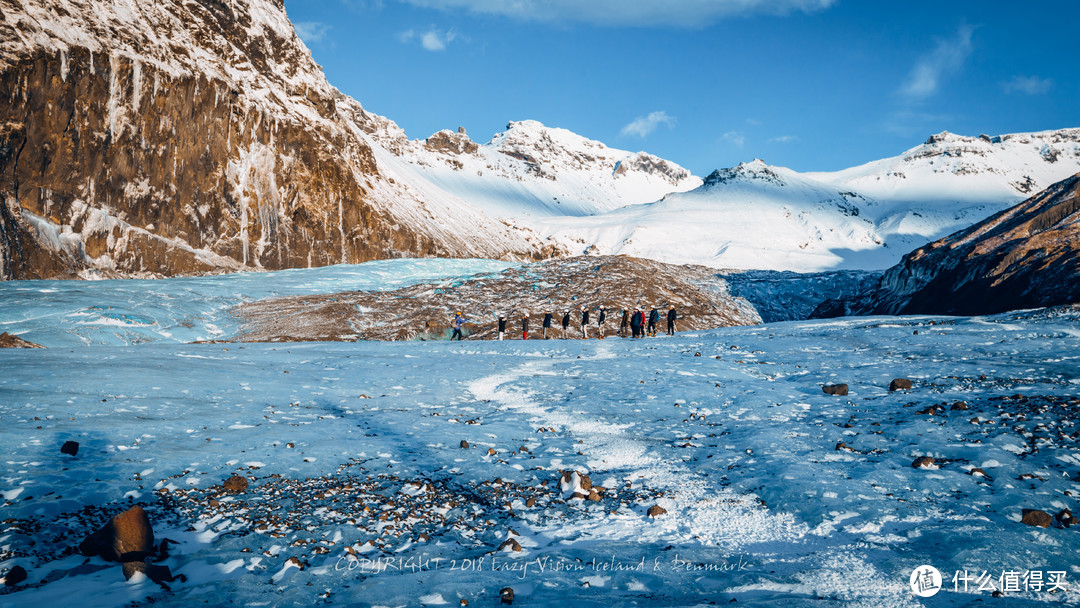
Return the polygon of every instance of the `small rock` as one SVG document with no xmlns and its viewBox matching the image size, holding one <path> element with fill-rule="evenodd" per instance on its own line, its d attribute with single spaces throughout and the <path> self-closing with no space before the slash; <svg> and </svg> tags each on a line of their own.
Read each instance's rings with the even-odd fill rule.
<svg viewBox="0 0 1080 608">
<path fill-rule="evenodd" d="M 489 448 L 488 452 L 488 455 L 496 455 L 496 450 L 495 452 L 494 448 Z"/>
<path fill-rule="evenodd" d="M 934 458 L 927 456 L 923 456 L 915 459 L 911 466 L 916 469 L 923 468 L 930 468 L 935 466 L 935 462 Z"/>
<path fill-rule="evenodd" d="M 587 496 L 586 495 L 579 492 L 575 492 L 571 495 L 570 500 L 577 499 L 583 500 L 587 498 Z"/>
<path fill-rule="evenodd" d="M 968 404 L 964 401 L 960 401 L 953 403 L 949 410 L 956 411 L 965 411 L 969 409 Z"/>
<path fill-rule="evenodd" d="M 499 594 L 501 599 L 501 603 L 509 605 L 513 603 L 514 599 L 514 591 L 511 587 L 507 587 L 500 590 Z"/>
<path fill-rule="evenodd" d="M 587 501 L 598 502 L 602 499 L 595 490 L 591 490 L 589 494 L 586 498 Z"/>
<path fill-rule="evenodd" d="M 666 509 L 658 505 L 654 505 L 648 509 L 647 514 L 650 517 L 655 518 L 667 513 Z"/>
<path fill-rule="evenodd" d="M 294 448 L 295 448 L 295 444 L 292 442 L 288 442 L 286 445 L 286 447 L 291 449 Z"/>
<path fill-rule="evenodd" d="M 835 447 L 835 451 L 840 451 L 855 452 L 856 450 L 847 445 L 843 442 L 838 442 Z"/>
<path fill-rule="evenodd" d="M 28 572 L 21 566 L 15 565 L 17 566 L 12 567 L 5 576 L 5 585 L 9 587 L 15 586 L 24 581 L 28 578 Z"/>
<path fill-rule="evenodd" d="M 510 538 L 505 541 L 499 546 L 498 550 L 501 551 L 506 548 L 510 548 L 514 552 L 521 552 L 522 548 L 520 544 L 516 539 Z"/>
<path fill-rule="evenodd" d="M 208 502 L 209 506 L 213 508 L 216 508 L 220 506 L 220 502 L 216 499 L 210 499 Z"/>
<path fill-rule="evenodd" d="M 62 446 L 60 450 L 62 454 L 67 454 L 72 456 L 76 456 L 78 452 L 79 448 L 79 443 L 75 441 L 66 441 Z"/>
<path fill-rule="evenodd" d="M 238 475 L 234 475 L 226 480 L 223 485 L 225 490 L 231 493 L 242 493 L 246 491 L 249 484 L 247 479 Z"/>
<path fill-rule="evenodd" d="M 468 606 L 469 604 L 468 600 L 463 598 L 459 600 L 459 606 L 464 607 Z"/>
<path fill-rule="evenodd" d="M 1072 515 L 1070 509 L 1064 509 L 1057 514 L 1055 518 L 1062 527 L 1068 528 L 1079 523 L 1080 523 L 1080 520 Z"/>
<path fill-rule="evenodd" d="M 984 477 L 989 477 L 987 473 L 983 469 L 979 468 L 973 468 L 967 472 L 968 475 Z"/>
<path fill-rule="evenodd" d="M 468 449 L 471 445 L 465 440 L 461 440 L 460 444 L 460 448 L 464 449 Z"/>
<path fill-rule="evenodd" d="M 829 384 L 822 386 L 823 393 L 839 396 L 846 396 L 849 392 L 849 388 L 847 384 Z"/>
<path fill-rule="evenodd" d="M 592 484 L 590 479 L 588 475 L 582 474 L 578 474 L 579 480 L 579 484 L 582 489 L 587 491 L 592 489 Z"/>
<path fill-rule="evenodd" d="M 526 500 L 525 504 L 527 508 L 535 507 L 536 501 L 535 497 L 531 497 Z"/>
<path fill-rule="evenodd" d="M 891 381 L 889 388 L 890 392 L 901 390 L 908 390 L 912 389 L 913 385 L 911 380 L 904 378 L 896 378 Z"/>
<path fill-rule="evenodd" d="M 1023 509 L 1021 523 L 1027 525 L 1036 527 L 1049 528 L 1053 521 L 1053 517 L 1045 511 L 1033 509 Z"/>
<path fill-rule="evenodd" d="M 695 352 L 694 356 L 696 357 L 700 357 L 702 356 L 700 352 Z"/>
</svg>

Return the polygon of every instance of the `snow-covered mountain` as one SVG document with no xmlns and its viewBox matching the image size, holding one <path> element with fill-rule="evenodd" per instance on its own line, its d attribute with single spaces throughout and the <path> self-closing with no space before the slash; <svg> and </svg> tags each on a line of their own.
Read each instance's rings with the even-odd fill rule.
<svg viewBox="0 0 1080 608">
<path fill-rule="evenodd" d="M 626 208 L 587 218 L 554 218 L 540 222 L 539 232 L 552 239 L 570 240 L 572 246 L 600 254 L 622 253 L 672 262 L 701 264 L 722 268 L 816 271 L 832 269 L 881 269 L 897 262 L 907 251 L 977 222 L 1080 170 L 1080 128 L 1038 133 L 971 138 L 942 133 L 899 156 L 833 173 L 800 173 L 757 160 L 711 174 L 696 191 L 669 195 L 655 204 Z"/>
<path fill-rule="evenodd" d="M 886 268 L 904 252 L 979 220 L 1080 169 L 1080 129 L 976 138 L 942 134 L 898 157 L 835 173 L 803 174 L 755 161 L 700 179 L 678 165 L 643 152 L 626 151 L 533 121 L 512 122 L 486 143 L 473 142 L 462 128 L 412 140 L 392 120 L 371 113 L 330 85 L 289 22 L 282 0 L 171 0 L 136 6 L 125 0 L 13 0 L 5 3 L 0 31 L 0 245 L 0 279 L 92 275 L 173 275 L 235 270 L 304 267 L 396 257 L 474 257 L 522 260 L 582 254 L 629 254 L 665 261 L 724 267 L 807 271 L 843 268 Z"/>
<path fill-rule="evenodd" d="M 855 297 L 822 305 L 815 313 L 820 316 L 847 314 L 924 314 L 984 315 L 1024 308 L 1038 308 L 1080 302 L 1080 177 L 1079 173 L 1013 207 L 971 227 L 911 252 L 897 265 L 886 271 L 874 287 Z"/>
</svg>

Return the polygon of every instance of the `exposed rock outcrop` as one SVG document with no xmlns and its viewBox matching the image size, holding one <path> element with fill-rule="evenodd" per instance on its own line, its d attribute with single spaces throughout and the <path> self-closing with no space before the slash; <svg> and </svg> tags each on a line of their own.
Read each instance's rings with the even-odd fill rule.
<svg viewBox="0 0 1080 608">
<path fill-rule="evenodd" d="M 973 226 L 916 250 L 904 257 L 901 263 L 885 272 L 875 289 L 847 301 L 825 303 L 815 312 L 815 316 L 886 314 L 935 314 L 974 315 L 993 314 L 1017 309 L 1055 306 L 1080 302 L 1080 173 L 1053 186 L 1018 205 Z"/>
<path fill-rule="evenodd" d="M 463 311 L 470 322 L 463 327 L 467 339 L 492 339 L 497 333 L 497 315 L 505 314 L 515 330 L 507 333 L 512 338 L 520 338 L 520 316 L 527 311 L 531 315 L 531 338 L 540 338 L 543 315 L 550 310 L 555 318 L 547 336 L 556 338 L 562 317 L 569 308 L 571 317 L 569 337 L 580 337 L 581 306 L 594 310 L 602 305 L 607 306 L 606 335 L 614 335 L 619 326 L 620 307 L 643 306 L 645 314 L 654 305 L 665 311 L 669 303 L 677 306 L 679 331 L 761 323 L 758 314 L 746 300 L 729 295 L 726 282 L 715 270 L 696 266 L 679 266 L 624 256 L 610 256 L 551 260 L 509 269 L 500 273 L 414 286 L 387 292 L 351 292 L 313 296 L 274 298 L 242 305 L 235 311 L 245 322 L 244 330 L 237 336 L 237 341 L 322 341 L 444 339 L 450 337 L 450 322 L 454 311 Z M 596 314 L 592 315 L 589 337 L 596 337 Z"/>
<path fill-rule="evenodd" d="M 331 86 L 293 30 L 280 0 L 163 0 L 130 11 L 118 3 L 75 0 L 61 4 L 42 0 L 1 0 L 0 31 L 0 279 L 74 277 L 89 270 L 108 275 L 174 275 L 249 268 L 281 269 L 406 256 L 466 256 L 537 258 L 543 246 L 487 217 L 471 218 L 488 241 L 450 230 L 453 210 L 430 204 L 381 169 L 369 136 L 385 126 Z"/>
</svg>

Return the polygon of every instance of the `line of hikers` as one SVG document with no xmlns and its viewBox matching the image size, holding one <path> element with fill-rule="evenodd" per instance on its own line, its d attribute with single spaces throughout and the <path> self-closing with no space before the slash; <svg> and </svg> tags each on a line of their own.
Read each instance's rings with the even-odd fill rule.
<svg viewBox="0 0 1080 608">
<path fill-rule="evenodd" d="M 616 335 L 621 337 L 642 338 L 657 335 L 657 325 L 662 315 L 654 306 L 646 316 L 641 308 L 621 309 Z M 544 315 L 541 325 L 541 335 L 543 339 L 549 339 L 548 333 L 550 329 L 554 338 L 554 330 L 558 328 L 555 315 L 549 310 Z M 463 340 L 462 327 L 468 322 L 462 311 L 457 311 L 452 321 L 453 332 L 450 339 Z M 582 339 L 589 339 L 590 310 L 583 306 L 580 310 L 580 331 Z M 607 309 L 602 306 L 597 309 L 596 319 L 598 339 L 605 339 L 605 323 L 607 319 Z M 666 315 L 667 323 L 667 335 L 674 335 L 676 331 L 676 321 L 679 317 L 674 305 L 670 305 Z M 561 339 L 567 339 L 571 324 L 571 309 L 566 309 L 561 319 Z M 498 318 L 497 339 L 502 341 L 507 331 L 507 317 L 501 314 Z M 522 340 L 529 339 L 530 314 L 526 311 L 521 318 Z"/>
</svg>

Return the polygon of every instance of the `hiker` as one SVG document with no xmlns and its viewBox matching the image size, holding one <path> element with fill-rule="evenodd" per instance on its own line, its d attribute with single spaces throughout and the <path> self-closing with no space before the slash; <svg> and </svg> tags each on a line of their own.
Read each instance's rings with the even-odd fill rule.
<svg viewBox="0 0 1080 608">
<path fill-rule="evenodd" d="M 506 330 L 506 319 L 504 315 L 500 315 L 498 321 L 498 340 L 501 341 L 504 339 L 504 335 Z"/>
<path fill-rule="evenodd" d="M 630 315 L 629 311 L 625 308 L 623 308 L 621 317 L 620 326 L 618 331 L 618 335 L 622 337 L 626 337 L 628 332 Z"/>
<path fill-rule="evenodd" d="M 604 339 L 604 332 L 603 325 L 605 321 L 606 317 L 606 309 L 602 305 L 599 309 L 598 320 L 598 334 L 599 339 Z"/>
<path fill-rule="evenodd" d="M 462 340 L 463 336 L 461 327 L 467 320 L 461 311 L 457 311 L 452 322 L 453 330 L 452 335 L 450 340 L 452 341 L 456 338 L 460 341 Z"/>
<path fill-rule="evenodd" d="M 670 305 L 669 310 L 667 314 L 667 335 L 675 336 L 676 326 L 675 322 L 677 318 L 677 313 L 674 305 Z"/>
<path fill-rule="evenodd" d="M 571 321 L 570 309 L 566 309 L 564 315 L 562 319 L 562 339 L 566 339 L 568 331 L 569 326 Z"/>
<path fill-rule="evenodd" d="M 585 306 L 582 306 L 581 309 L 582 314 L 581 323 L 581 327 L 582 335 L 583 339 L 587 339 L 587 331 L 589 320 L 589 312 Z"/>
<path fill-rule="evenodd" d="M 657 332 L 656 324 L 659 321 L 660 315 L 656 307 L 653 307 L 650 312 L 648 316 L 647 335 L 655 337 Z"/>
<path fill-rule="evenodd" d="M 635 308 L 631 316 L 630 323 L 633 338 L 637 338 L 642 337 L 643 332 L 642 329 L 644 318 L 643 313 L 637 308 Z"/>
<path fill-rule="evenodd" d="M 523 340 L 527 340 L 528 338 L 529 317 L 529 313 L 525 312 L 523 315 L 522 322 Z"/>
<path fill-rule="evenodd" d="M 548 339 L 547 332 L 552 325 L 553 316 L 549 309 L 545 315 L 542 324 L 542 330 L 544 340 Z"/>
</svg>

